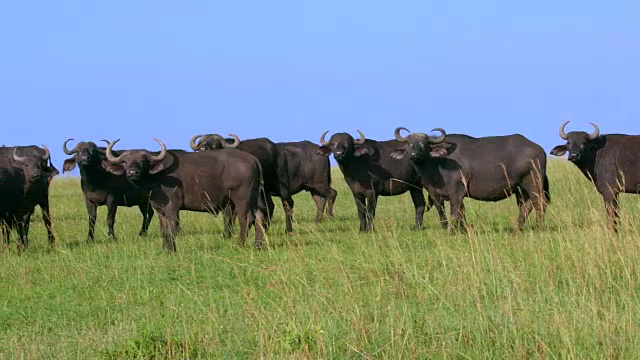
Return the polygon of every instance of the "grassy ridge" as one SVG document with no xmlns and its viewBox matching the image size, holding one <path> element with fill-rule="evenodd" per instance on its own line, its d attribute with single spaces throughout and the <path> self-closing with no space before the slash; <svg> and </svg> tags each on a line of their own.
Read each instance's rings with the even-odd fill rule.
<svg viewBox="0 0 640 360">
<path fill-rule="evenodd" d="M 222 220 L 211 215 L 182 212 L 184 234 L 177 239 L 178 254 L 173 256 L 163 253 L 156 218 L 146 239 L 136 236 L 142 219 L 137 209 L 120 208 L 116 226 L 117 241 L 106 240 L 105 208 L 100 207 L 96 243 L 86 243 L 86 211 L 77 179 L 60 177 L 53 182 L 52 209 L 58 250 L 48 252 L 44 228 L 39 218 L 33 223 L 30 249 L 20 257 L 14 248 L 1 251 L 0 358 L 225 358 L 498 358 L 562 357 L 587 358 L 633 357 L 640 352 L 636 327 L 640 318 L 637 295 L 640 283 L 639 219 L 640 198 L 622 195 L 622 218 L 619 236 L 607 232 L 602 200 L 590 183 L 567 161 L 550 161 L 551 200 L 543 232 L 538 232 L 533 215 L 520 235 L 511 231 L 518 213 L 514 199 L 489 204 L 466 199 L 470 234 L 449 235 L 438 227 L 435 210 L 425 215 L 426 231 L 412 231 L 413 210 L 409 195 L 380 199 L 375 234 L 358 234 L 354 201 L 339 172 L 333 177 L 338 193 L 335 220 L 314 224 L 315 206 L 307 193 L 296 195 L 295 235 L 285 237 L 281 207 L 270 231 L 267 250 L 235 249 L 234 241 L 222 240 Z"/>
</svg>

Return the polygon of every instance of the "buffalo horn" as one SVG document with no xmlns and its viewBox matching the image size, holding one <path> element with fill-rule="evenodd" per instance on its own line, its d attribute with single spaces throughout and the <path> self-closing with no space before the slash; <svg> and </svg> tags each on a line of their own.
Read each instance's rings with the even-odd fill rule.
<svg viewBox="0 0 640 360">
<path fill-rule="evenodd" d="M 360 145 L 364 144 L 366 139 L 364 134 L 359 130 L 355 130 L 359 133 L 360 137 L 360 139 L 354 141 L 354 144 Z"/>
<path fill-rule="evenodd" d="M 565 121 L 560 128 L 559 134 L 560 136 L 563 140 L 567 140 L 568 139 L 568 135 L 566 134 L 565 129 L 566 125 L 571 121 Z"/>
<path fill-rule="evenodd" d="M 590 134 L 589 136 L 589 140 L 595 140 L 600 134 L 600 130 L 598 126 L 594 123 L 593 122 L 589 123 L 594 127 L 595 130 L 594 133 Z"/>
<path fill-rule="evenodd" d="M 223 138 L 222 143 L 223 147 L 228 148 L 236 148 L 240 143 L 240 141 L 237 135 L 233 134 L 230 134 L 228 135 L 234 138 L 234 143 L 230 144 L 228 144 Z"/>
<path fill-rule="evenodd" d="M 109 144 L 106 149 L 106 153 L 105 154 L 108 161 L 112 163 L 117 164 L 121 163 L 121 155 L 117 157 L 114 157 L 112 153 L 112 149 L 115 144 L 121 140 L 119 139 L 118 139 L 113 142 L 109 143 Z"/>
<path fill-rule="evenodd" d="M 329 142 L 327 141 L 325 141 L 325 136 L 328 134 L 329 130 L 328 130 L 323 133 L 322 134 L 320 138 L 320 144 L 323 146 L 328 146 L 329 144 Z"/>
<path fill-rule="evenodd" d="M 18 147 L 14 147 L 13 154 L 13 159 L 17 162 L 24 163 L 26 161 L 26 157 L 22 156 L 18 156 L 16 152 L 17 148 Z"/>
<path fill-rule="evenodd" d="M 199 138 L 203 136 L 200 134 L 196 134 L 198 135 L 193 136 L 190 141 L 190 145 L 191 149 L 195 151 L 199 150 L 199 145 L 201 144 L 197 141 L 198 139 Z"/>
<path fill-rule="evenodd" d="M 401 136 L 400 131 L 403 130 L 410 132 L 407 128 L 403 127 L 397 127 L 395 130 L 394 134 L 397 141 L 401 142 L 405 142 L 407 141 L 407 137 L 405 137 Z"/>
<path fill-rule="evenodd" d="M 74 140 L 73 138 L 68 138 L 63 144 L 63 150 L 66 155 L 73 155 L 77 150 L 77 144 L 72 150 L 68 150 L 67 145 L 68 142 Z"/>
<path fill-rule="evenodd" d="M 159 155 L 155 156 L 149 156 L 149 160 L 153 162 L 159 162 L 164 160 L 167 154 L 167 150 L 165 144 L 161 141 L 158 139 L 154 138 L 153 140 L 157 142 L 161 147 L 161 151 Z"/>
<path fill-rule="evenodd" d="M 438 131 L 442 134 L 441 135 L 437 137 L 433 137 L 429 136 L 428 138 L 428 142 L 432 144 L 437 144 L 441 143 L 445 140 L 446 136 L 446 133 L 444 129 L 440 128 L 435 128 L 430 131 Z"/>
<path fill-rule="evenodd" d="M 42 146 L 45 151 L 45 153 L 42 157 L 42 159 L 46 161 L 50 159 L 50 152 L 48 148 L 43 143 Z"/>
</svg>

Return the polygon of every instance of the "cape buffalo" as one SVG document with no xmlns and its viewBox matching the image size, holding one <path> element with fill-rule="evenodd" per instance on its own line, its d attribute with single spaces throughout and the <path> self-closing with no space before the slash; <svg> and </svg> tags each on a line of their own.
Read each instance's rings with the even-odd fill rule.
<svg viewBox="0 0 640 360">
<path fill-rule="evenodd" d="M 544 150 L 538 145 L 519 134 L 513 135 L 476 138 L 467 135 L 457 134 L 447 135 L 441 127 L 431 131 L 441 131 L 441 136 L 435 138 L 423 133 L 412 133 L 405 137 L 400 134 L 401 130 L 409 131 L 403 126 L 395 129 L 395 138 L 406 146 L 393 152 L 391 156 L 396 159 L 403 159 L 408 154 L 416 169 L 420 174 L 423 185 L 433 199 L 442 223 L 448 223 L 443 208 L 445 199 L 449 201 L 451 216 L 457 226 L 461 227 L 465 222 L 463 198 L 467 197 L 483 201 L 498 201 L 515 194 L 519 210 L 516 229 L 520 230 L 531 210 L 535 208 L 538 213 L 538 225 L 542 226 L 546 204 L 550 201 L 549 186 L 546 174 L 546 158 Z"/>
<path fill-rule="evenodd" d="M 392 152 L 402 145 L 398 140 L 381 141 L 367 140 L 361 130 L 356 130 L 360 135 L 360 139 L 356 140 L 348 133 L 334 133 L 329 140 L 325 142 L 326 131 L 320 136 L 320 147 L 316 150 L 318 154 L 328 156 L 332 152 L 354 197 L 360 222 L 360 231 L 373 231 L 373 223 L 377 202 L 379 196 L 395 196 L 409 191 L 415 208 L 415 221 L 416 227 L 421 228 L 425 207 L 425 200 L 419 176 L 409 159 L 395 159 L 390 156 Z"/>
<path fill-rule="evenodd" d="M 49 188 L 52 178 L 60 172 L 52 165 L 48 148 L 43 145 L 43 149 L 36 146 L 0 147 L 0 221 L 3 226 L 3 237 L 5 242 L 9 242 L 10 228 L 16 228 L 19 238 L 18 248 L 28 247 L 28 235 L 31 217 L 37 205 L 42 209 L 43 221 L 47 230 L 49 244 L 54 246 L 55 238 L 52 230 L 49 203 Z"/>
<path fill-rule="evenodd" d="M 153 139 L 161 145 L 160 153 L 155 155 L 145 150 L 126 150 L 116 157 L 112 149 L 119 139 L 109 144 L 105 152 L 106 161 L 101 164 L 108 171 L 116 175 L 126 174 L 127 180 L 149 192 L 151 205 L 158 213 L 165 250 L 176 252 L 175 237 L 179 210 L 216 213 L 230 206 L 239 219 L 240 227 L 239 245 L 244 244 L 249 227 L 253 222 L 256 226 L 255 247 L 261 248 L 264 234 L 261 227 L 262 215 L 265 207 L 261 200 L 261 171 L 260 164 L 256 158 L 245 152 L 233 149 L 190 153 L 177 151 L 168 151 L 160 140 Z"/>
<path fill-rule="evenodd" d="M 617 231 L 619 203 L 618 198 L 619 193 L 631 193 L 636 194 L 640 192 L 640 163 L 637 159 L 637 154 L 640 154 L 640 136 L 620 134 L 610 134 L 600 135 L 600 129 L 596 124 L 591 123 L 595 130 L 591 134 L 581 131 L 565 132 L 565 128 L 569 121 L 565 121 L 560 128 L 559 134 L 562 139 L 566 140 L 566 144 L 556 146 L 551 151 L 551 155 L 562 156 L 568 152 L 568 160 L 577 166 L 586 178 L 593 182 L 598 192 L 602 195 L 607 215 L 609 230 Z"/>
<path fill-rule="evenodd" d="M 299 141 L 297 142 L 286 142 L 276 143 L 276 147 L 280 156 L 285 158 L 289 180 L 290 190 L 289 194 L 292 196 L 304 190 L 310 192 L 317 208 L 316 217 L 317 222 L 321 221 L 326 207 L 328 217 L 333 217 L 333 208 L 337 195 L 337 191 L 331 187 L 331 167 L 328 157 L 322 156 L 316 153 L 317 145 L 309 141 Z M 293 197 L 283 198 L 283 204 L 287 212 L 292 214 L 294 203 Z M 287 216 L 287 229 L 292 228 L 291 220 L 291 216 Z"/>
<path fill-rule="evenodd" d="M 268 227 L 275 207 L 271 196 L 277 196 L 283 199 L 291 198 L 290 192 L 289 177 L 287 173 L 286 158 L 281 154 L 279 154 L 274 143 L 270 140 L 266 138 L 249 139 L 241 141 L 234 133 L 229 135 L 234 139 L 231 144 L 218 134 L 208 134 L 206 135 L 196 135 L 191 138 L 190 143 L 190 148 L 195 151 L 229 149 L 236 149 L 249 153 L 258 159 L 261 165 L 264 179 L 264 188 L 266 195 L 265 201 L 267 205 L 268 211 L 266 215 L 265 227 Z M 290 212 L 285 211 L 287 219 L 287 224 L 291 224 Z M 287 227 L 286 231 L 291 232 L 293 228 Z"/>
<path fill-rule="evenodd" d="M 115 239 L 114 224 L 118 206 L 138 206 L 143 218 L 139 236 L 147 235 L 148 228 L 154 213 L 149 203 L 149 195 L 147 191 L 130 183 L 124 175 L 115 175 L 105 170 L 101 164 L 106 160 L 105 147 L 98 147 L 94 142 L 79 142 L 71 151 L 67 147 L 68 142 L 74 139 L 68 139 L 63 144 L 63 152 L 72 157 L 64 161 L 63 172 L 72 171 L 77 165 L 80 169 L 81 179 L 81 188 L 84 195 L 89 221 L 88 240 L 94 240 L 95 225 L 98 206 L 107 206 L 107 216 L 108 236 Z M 121 152 L 112 151 L 117 157 Z M 109 144 L 108 140 L 101 140 Z"/>
</svg>

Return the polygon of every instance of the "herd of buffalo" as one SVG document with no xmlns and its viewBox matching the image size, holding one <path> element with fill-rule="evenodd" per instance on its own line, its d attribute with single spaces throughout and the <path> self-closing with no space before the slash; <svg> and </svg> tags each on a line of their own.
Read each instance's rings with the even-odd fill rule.
<svg viewBox="0 0 640 360">
<path fill-rule="evenodd" d="M 293 231 L 292 216 L 294 201 L 292 196 L 304 190 L 310 192 L 317 207 L 316 221 L 332 216 L 337 193 L 332 187 L 329 154 L 333 155 L 354 197 L 361 231 L 372 231 L 378 196 L 394 196 L 409 192 L 415 208 L 415 226 L 421 228 L 425 210 L 436 207 L 443 228 L 464 229 L 465 218 L 464 197 L 485 201 L 497 201 L 515 195 L 519 210 L 515 229 L 520 230 L 529 214 L 535 209 L 539 227 L 543 222 L 546 205 L 550 202 L 549 183 L 546 172 L 546 155 L 542 147 L 519 134 L 476 138 L 461 134 L 448 134 L 441 128 L 433 129 L 437 136 L 414 132 L 398 126 L 392 140 L 379 141 L 367 139 L 360 130 L 358 139 L 347 133 L 336 133 L 327 138 L 328 131 L 321 135 L 319 145 L 309 141 L 275 143 L 266 138 L 243 140 L 232 134 L 228 138 L 215 134 L 194 136 L 190 141 L 191 151 L 167 149 L 162 141 L 154 139 L 160 146 L 160 152 L 141 150 L 115 150 L 116 140 L 102 147 L 93 142 L 78 142 L 69 150 L 69 139 L 63 143 L 64 153 L 71 157 L 63 161 L 63 172 L 79 168 L 89 221 L 88 240 L 94 240 L 97 207 L 104 205 L 108 208 L 107 223 L 109 236 L 115 238 L 114 223 L 118 206 L 138 206 L 142 215 L 141 236 L 146 234 L 155 210 L 158 214 L 165 250 L 176 251 L 175 237 L 181 230 L 179 212 L 183 210 L 224 214 L 224 237 L 230 237 L 236 217 L 240 225 L 239 244 L 244 244 L 249 228 L 255 226 L 255 247 L 261 247 L 275 208 L 272 196 L 280 197 L 284 209 L 287 233 Z M 617 134 L 602 135 L 596 124 L 592 133 L 580 131 L 565 132 L 567 121 L 560 128 L 559 135 L 566 143 L 552 148 L 551 155 L 561 156 L 565 154 L 595 186 L 604 199 L 609 228 L 616 232 L 619 193 L 640 193 L 640 162 L 634 154 L 640 154 L 640 136 Z M 4 241 L 8 243 L 11 230 L 17 229 L 19 249 L 27 246 L 30 220 L 36 205 L 41 207 L 50 245 L 54 244 L 49 205 L 49 186 L 52 178 L 60 172 L 52 165 L 48 147 L 29 146 L 0 147 L 0 222 Z M 451 225 L 444 210 L 444 201 L 449 201 Z M 423 189 L 428 191 L 428 200 L 424 198 Z"/>
</svg>

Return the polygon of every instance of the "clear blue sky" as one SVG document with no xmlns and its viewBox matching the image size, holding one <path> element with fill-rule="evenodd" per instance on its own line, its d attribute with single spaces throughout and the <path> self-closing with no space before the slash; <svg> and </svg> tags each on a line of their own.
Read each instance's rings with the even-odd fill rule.
<svg viewBox="0 0 640 360">
<path fill-rule="evenodd" d="M 65 157 L 60 148 L 65 139 L 93 140 L 121 138 L 121 148 L 157 148 L 151 137 L 163 139 L 170 148 L 188 148 L 188 140 L 194 133 L 236 133 L 242 138 L 266 136 L 276 141 L 309 139 L 315 142 L 324 130 L 353 132 L 359 127 L 370 139 L 390 139 L 394 128 L 401 125 L 418 132 L 436 127 L 477 136 L 521 133 L 548 149 L 561 142 L 557 134 L 559 124 L 572 119 L 571 129 L 589 129 L 588 121 L 596 121 L 604 132 L 640 133 L 640 2 L 624 1 L 313 1 L 85 1 L 2 1 L 0 10 L 0 142 L 8 145 L 47 144 L 58 167 Z"/>
</svg>

